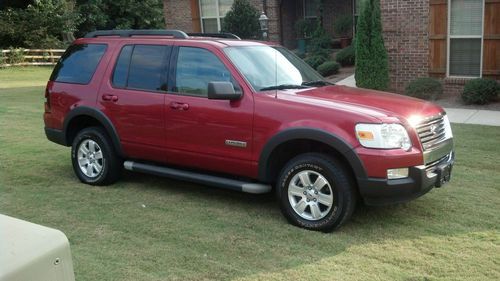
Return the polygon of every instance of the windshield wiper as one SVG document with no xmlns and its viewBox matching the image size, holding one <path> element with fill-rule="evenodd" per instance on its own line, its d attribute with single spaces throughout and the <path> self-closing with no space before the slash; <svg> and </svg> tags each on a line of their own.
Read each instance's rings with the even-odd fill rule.
<svg viewBox="0 0 500 281">
<path fill-rule="evenodd" d="M 294 89 L 302 89 L 309 88 L 308 86 L 304 85 L 285 84 L 282 84 L 280 85 L 272 86 L 261 88 L 260 91 L 277 90 Z"/>
<path fill-rule="evenodd" d="M 333 85 L 335 84 L 322 80 L 314 80 L 316 81 L 311 81 L 303 82 L 302 85 L 307 86 L 324 86 Z"/>
</svg>

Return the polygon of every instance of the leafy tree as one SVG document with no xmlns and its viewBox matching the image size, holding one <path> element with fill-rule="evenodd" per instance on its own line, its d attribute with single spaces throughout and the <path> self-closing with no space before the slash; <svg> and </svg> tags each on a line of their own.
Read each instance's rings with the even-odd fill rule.
<svg viewBox="0 0 500 281">
<path fill-rule="evenodd" d="M 259 16 L 259 12 L 256 8 L 252 6 L 248 0 L 235 0 L 230 11 L 226 15 L 223 22 L 222 28 L 223 32 L 227 32 L 235 34 L 242 38 L 248 39 L 257 37 L 259 33 L 260 29 L 259 21 L 258 20 Z"/>
<path fill-rule="evenodd" d="M 355 44 L 356 54 L 356 66 L 355 75 L 356 83 L 358 87 L 380 90 L 387 90 L 389 83 L 388 59 L 382 35 L 382 30 L 380 6 L 379 0 L 365 0 L 362 5 L 360 16 L 358 20 Z"/>
<path fill-rule="evenodd" d="M 83 19 L 78 28 L 77 36 L 83 36 L 88 32 L 100 29 L 147 29 L 164 28 L 163 1 L 159 0 L 77 0 L 78 9 Z"/>
<path fill-rule="evenodd" d="M 60 0 L 35 0 L 24 9 L 16 8 L 8 8 L 0 11 L 0 48 L 6 48 L 10 46 L 18 47 L 37 48 L 48 48 L 61 47 L 64 45 L 62 41 L 62 32 L 74 32 L 79 21 L 79 15 L 73 11 L 74 3 L 70 1 Z"/>
</svg>

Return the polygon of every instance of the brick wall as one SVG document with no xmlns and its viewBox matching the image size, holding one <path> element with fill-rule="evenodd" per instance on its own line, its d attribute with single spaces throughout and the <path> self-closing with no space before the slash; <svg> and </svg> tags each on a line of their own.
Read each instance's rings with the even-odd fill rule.
<svg viewBox="0 0 500 281">
<path fill-rule="evenodd" d="M 186 32 L 193 32 L 193 25 L 191 9 L 191 1 L 187 0 L 164 0 L 164 4 L 163 6 L 166 25 L 166 28 L 182 30 Z M 279 7 L 279 0 L 266 0 L 267 4 L 265 10 L 269 20 L 269 37 L 271 41 L 280 42 L 281 38 L 280 36 Z M 264 9 L 262 0 L 250 0 L 249 2 L 261 13 Z"/>
<path fill-rule="evenodd" d="M 191 5 L 189 0 L 164 0 L 164 4 L 163 7 L 166 25 L 166 28 L 171 29 L 177 29 L 182 30 L 186 32 L 193 32 L 192 19 L 191 9 Z"/>
<path fill-rule="evenodd" d="M 403 92 L 406 85 L 415 78 L 428 76 L 428 62 L 429 52 L 428 41 L 429 7 L 429 0 L 381 0 L 381 7 L 383 27 L 383 34 L 387 51 L 388 51 L 391 86 L 391 91 Z"/>
</svg>

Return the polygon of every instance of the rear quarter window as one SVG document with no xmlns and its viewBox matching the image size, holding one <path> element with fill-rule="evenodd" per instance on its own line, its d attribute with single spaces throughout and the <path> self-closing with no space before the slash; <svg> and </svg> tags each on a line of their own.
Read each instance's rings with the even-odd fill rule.
<svg viewBox="0 0 500 281">
<path fill-rule="evenodd" d="M 68 83 L 83 84 L 88 84 L 91 80 L 94 73 L 102 57 L 106 50 L 107 45 L 103 44 L 77 44 L 69 47 L 59 61 L 54 69 L 50 78 L 51 81 Z"/>
</svg>

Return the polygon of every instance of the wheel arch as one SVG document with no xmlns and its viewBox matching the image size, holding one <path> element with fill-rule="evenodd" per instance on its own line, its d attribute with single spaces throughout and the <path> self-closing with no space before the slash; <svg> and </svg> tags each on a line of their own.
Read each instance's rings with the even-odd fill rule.
<svg viewBox="0 0 500 281">
<path fill-rule="evenodd" d="M 102 112 L 94 108 L 89 107 L 85 106 L 81 106 L 76 108 L 69 112 L 64 121 L 63 125 L 64 139 L 69 147 L 72 142 L 78 131 L 84 128 L 92 126 L 102 126 L 110 138 L 117 153 L 121 156 L 123 156 L 123 152 L 119 136 L 114 126 L 109 118 Z"/>
<path fill-rule="evenodd" d="M 294 148 L 298 147 L 305 151 L 296 152 L 290 154 L 295 156 L 303 152 L 320 151 L 332 154 L 348 165 L 356 181 L 358 179 L 367 177 L 362 161 L 353 149 L 353 147 L 341 138 L 324 130 L 311 128 L 291 128 L 280 132 L 271 138 L 264 147 L 259 158 L 258 167 L 258 179 L 263 182 L 270 183 L 276 180 L 278 174 L 282 167 L 274 167 L 284 165 L 275 159 L 279 157 L 282 150 L 288 148 Z M 309 144 L 311 150 L 304 149 L 304 144 Z"/>
</svg>

